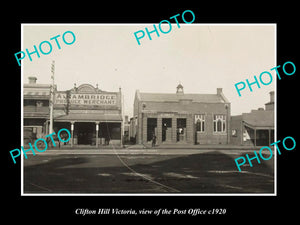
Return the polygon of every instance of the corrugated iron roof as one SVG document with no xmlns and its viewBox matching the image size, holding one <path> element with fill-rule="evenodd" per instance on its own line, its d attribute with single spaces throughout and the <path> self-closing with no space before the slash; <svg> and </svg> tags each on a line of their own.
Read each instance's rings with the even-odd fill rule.
<svg viewBox="0 0 300 225">
<path fill-rule="evenodd" d="M 253 110 L 249 113 L 243 113 L 242 116 L 244 122 L 249 125 L 253 127 L 257 128 L 261 127 L 262 129 L 263 127 L 270 128 L 274 128 L 274 111 L 257 110 Z"/>
<path fill-rule="evenodd" d="M 115 121 L 117 122 L 122 121 L 122 118 L 120 114 L 105 114 L 87 113 L 74 113 L 72 114 L 64 115 L 55 117 L 54 120 L 55 121 L 93 121 L 91 122 L 99 121 L 103 122 L 108 121 Z"/>
</svg>

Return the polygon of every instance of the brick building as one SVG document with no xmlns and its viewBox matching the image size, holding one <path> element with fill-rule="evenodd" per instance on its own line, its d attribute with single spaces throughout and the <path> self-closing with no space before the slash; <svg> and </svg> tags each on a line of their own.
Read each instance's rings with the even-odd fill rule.
<svg viewBox="0 0 300 225">
<path fill-rule="evenodd" d="M 141 144 L 151 143 L 153 135 L 155 134 L 158 145 L 166 143 L 207 144 L 228 144 L 230 136 L 229 134 L 230 128 L 230 103 L 224 95 L 221 88 L 217 88 L 217 94 L 188 94 L 184 93 L 183 87 L 180 83 L 176 88 L 176 93 L 144 93 L 137 90 L 135 94 L 133 116 L 130 129 L 136 132 L 130 132 L 131 138 L 136 138 L 136 143 Z"/>
</svg>

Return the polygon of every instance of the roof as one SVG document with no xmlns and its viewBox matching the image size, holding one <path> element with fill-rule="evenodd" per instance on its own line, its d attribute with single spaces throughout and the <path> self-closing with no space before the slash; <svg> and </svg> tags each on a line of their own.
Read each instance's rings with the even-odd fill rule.
<svg viewBox="0 0 300 225">
<path fill-rule="evenodd" d="M 184 87 L 180 84 L 176 87 L 178 88 L 182 88 Z"/>
<path fill-rule="evenodd" d="M 142 93 L 140 92 L 139 94 L 141 102 L 142 101 L 151 101 L 160 102 L 171 101 L 178 102 L 181 100 L 191 100 L 194 102 L 200 102 L 219 103 L 223 103 L 225 102 L 221 96 L 216 94 L 180 94 L 180 95 L 172 93 Z"/>
<path fill-rule="evenodd" d="M 73 113 L 71 114 L 58 116 L 54 118 L 54 121 L 58 122 L 61 121 L 75 121 L 81 122 L 81 121 L 85 122 L 89 122 L 89 121 L 93 122 L 97 121 L 104 122 L 114 122 L 114 121 L 118 122 L 122 121 L 122 118 L 120 114 L 109 114 L 83 113 Z"/>
<path fill-rule="evenodd" d="M 33 83 L 35 84 L 23 84 L 23 87 L 26 88 L 49 88 L 52 86 L 49 84 L 39 84 Z"/>
<path fill-rule="evenodd" d="M 243 113 L 242 116 L 243 120 L 245 124 L 252 128 L 259 129 L 270 128 L 274 128 L 274 111 L 256 110 L 252 110 L 251 113 Z"/>
<path fill-rule="evenodd" d="M 23 95 L 27 97 L 34 96 L 42 96 L 49 97 L 50 95 L 50 90 L 24 90 L 23 93 Z"/>
<path fill-rule="evenodd" d="M 24 98 L 29 99 L 49 99 L 50 97 L 50 85 L 46 84 L 24 84 L 23 93 Z"/>
</svg>

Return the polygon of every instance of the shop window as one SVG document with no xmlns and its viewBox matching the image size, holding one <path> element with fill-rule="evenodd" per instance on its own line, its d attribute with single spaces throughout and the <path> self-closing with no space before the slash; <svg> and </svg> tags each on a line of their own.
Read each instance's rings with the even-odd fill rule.
<svg viewBox="0 0 300 225">
<path fill-rule="evenodd" d="M 213 126 L 214 124 L 214 133 L 226 133 L 226 116 L 224 115 L 214 115 Z"/>
<path fill-rule="evenodd" d="M 204 129 L 205 123 L 205 115 L 203 114 L 199 115 L 195 115 L 195 119 L 196 129 L 197 132 L 204 132 L 205 128 Z"/>
</svg>

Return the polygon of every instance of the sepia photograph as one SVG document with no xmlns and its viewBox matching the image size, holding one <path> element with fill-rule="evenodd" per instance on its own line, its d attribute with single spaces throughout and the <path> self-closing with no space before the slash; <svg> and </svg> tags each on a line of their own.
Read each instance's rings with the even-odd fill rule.
<svg viewBox="0 0 300 225">
<path fill-rule="evenodd" d="M 277 141 L 276 132 L 276 90 L 277 74 L 276 23 L 246 24 L 192 23 L 187 11 L 185 21 L 178 19 L 180 26 L 173 21 L 156 24 L 43 24 L 21 23 L 21 51 L 15 55 L 16 63 L 21 69 L 21 150 L 21 195 L 27 195 L 173 195 L 217 196 L 236 195 L 276 195 L 277 153 L 273 144 Z M 282 69 L 290 74 L 294 64 L 281 62 L 280 72 L 284 77 Z M 10 153 L 15 163 L 16 154 Z"/>
</svg>

